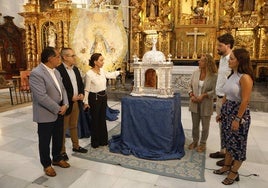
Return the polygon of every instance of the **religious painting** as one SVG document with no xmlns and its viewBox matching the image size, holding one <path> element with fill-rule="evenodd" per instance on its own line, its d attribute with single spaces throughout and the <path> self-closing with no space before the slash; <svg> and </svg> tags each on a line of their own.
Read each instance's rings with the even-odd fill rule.
<svg viewBox="0 0 268 188">
<path fill-rule="evenodd" d="M 157 78 L 156 71 L 153 69 L 148 69 L 147 71 L 146 69 L 145 76 L 145 82 L 144 86 L 147 87 L 157 88 Z"/>
<path fill-rule="evenodd" d="M 79 59 L 84 65 L 88 65 L 88 61 L 93 53 L 101 53 L 104 58 L 104 64 L 103 68 L 108 71 L 113 71 L 121 67 L 121 64 L 126 55 L 127 51 L 127 35 L 123 25 L 123 20 L 121 10 L 109 9 L 108 8 L 102 9 L 95 9 L 74 9 L 71 16 L 70 35 L 70 43 L 71 47 L 75 50 L 76 54 Z"/>
</svg>

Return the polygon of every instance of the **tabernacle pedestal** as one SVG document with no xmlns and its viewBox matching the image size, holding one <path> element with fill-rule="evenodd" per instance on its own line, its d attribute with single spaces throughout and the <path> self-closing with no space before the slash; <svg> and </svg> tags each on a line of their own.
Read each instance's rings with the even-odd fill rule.
<svg viewBox="0 0 268 188">
<path fill-rule="evenodd" d="M 163 98 L 141 97 L 135 97 L 129 96 L 122 98 L 122 111 L 121 134 L 119 135 L 113 136 L 109 142 L 110 152 L 121 153 L 127 155 L 131 154 L 137 157 L 147 159 L 156 160 L 179 159 L 183 157 L 185 153 L 184 149 L 185 137 L 181 121 L 181 115 L 180 94 L 175 94 L 173 98 Z"/>
</svg>

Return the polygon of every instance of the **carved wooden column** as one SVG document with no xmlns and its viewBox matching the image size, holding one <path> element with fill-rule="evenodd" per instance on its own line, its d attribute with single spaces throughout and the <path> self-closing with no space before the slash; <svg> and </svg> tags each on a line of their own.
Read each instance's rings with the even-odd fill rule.
<svg viewBox="0 0 268 188">
<path fill-rule="evenodd" d="M 62 21 L 59 21 L 57 24 L 57 38 L 58 36 L 57 41 L 57 47 L 60 48 L 64 47 L 63 42 L 63 34 Z"/>
<path fill-rule="evenodd" d="M 69 46 L 69 42 L 68 35 L 69 31 L 68 33 L 68 22 L 67 21 L 63 21 L 63 33 L 62 31 L 63 35 L 63 46 L 65 47 Z"/>
</svg>

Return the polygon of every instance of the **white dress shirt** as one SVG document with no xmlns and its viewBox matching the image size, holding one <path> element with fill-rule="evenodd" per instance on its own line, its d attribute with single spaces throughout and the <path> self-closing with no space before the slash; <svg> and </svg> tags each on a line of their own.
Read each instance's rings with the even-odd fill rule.
<svg viewBox="0 0 268 188">
<path fill-rule="evenodd" d="M 73 66 L 70 67 L 68 66 L 63 62 L 63 64 L 68 74 L 72 84 L 73 90 L 73 94 L 74 96 L 78 95 L 78 87 L 75 73 L 73 69 Z"/>
<path fill-rule="evenodd" d="M 227 78 L 230 74 L 231 73 L 231 69 L 229 68 L 229 64 L 228 62 L 230 58 L 230 54 L 229 54 L 225 56 L 221 56 L 219 64 L 218 73 L 217 81 L 216 86 L 216 95 L 219 96 L 224 96 L 223 88 L 227 79 Z"/>
<path fill-rule="evenodd" d="M 57 70 L 55 68 L 53 69 L 49 68 L 49 67 L 42 63 L 42 66 L 43 64 L 45 68 L 46 68 L 53 79 L 61 95 L 61 100 L 62 98 L 62 92 L 58 81 L 55 75 L 55 72 L 53 71 Z"/>
</svg>

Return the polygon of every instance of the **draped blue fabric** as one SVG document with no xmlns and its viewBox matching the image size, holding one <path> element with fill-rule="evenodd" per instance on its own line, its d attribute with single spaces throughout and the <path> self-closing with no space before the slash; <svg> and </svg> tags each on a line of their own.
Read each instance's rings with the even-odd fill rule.
<svg viewBox="0 0 268 188">
<path fill-rule="evenodd" d="M 85 111 L 84 112 L 83 105 L 82 103 L 78 103 L 79 105 L 79 109 L 80 111 L 78 121 L 78 134 L 79 138 L 89 138 L 91 134 L 90 132 L 91 116 L 89 110 Z"/>
<path fill-rule="evenodd" d="M 137 157 L 147 159 L 156 160 L 179 159 L 185 155 L 184 149 L 185 137 L 181 121 L 181 113 L 180 94 L 175 94 L 173 98 L 169 98 L 165 99 L 161 98 L 145 97 L 135 97 L 129 96 L 122 98 L 122 111 L 121 134 L 113 136 L 109 141 L 109 147 L 111 152 L 120 153 L 127 155 L 131 154 Z"/>
</svg>

